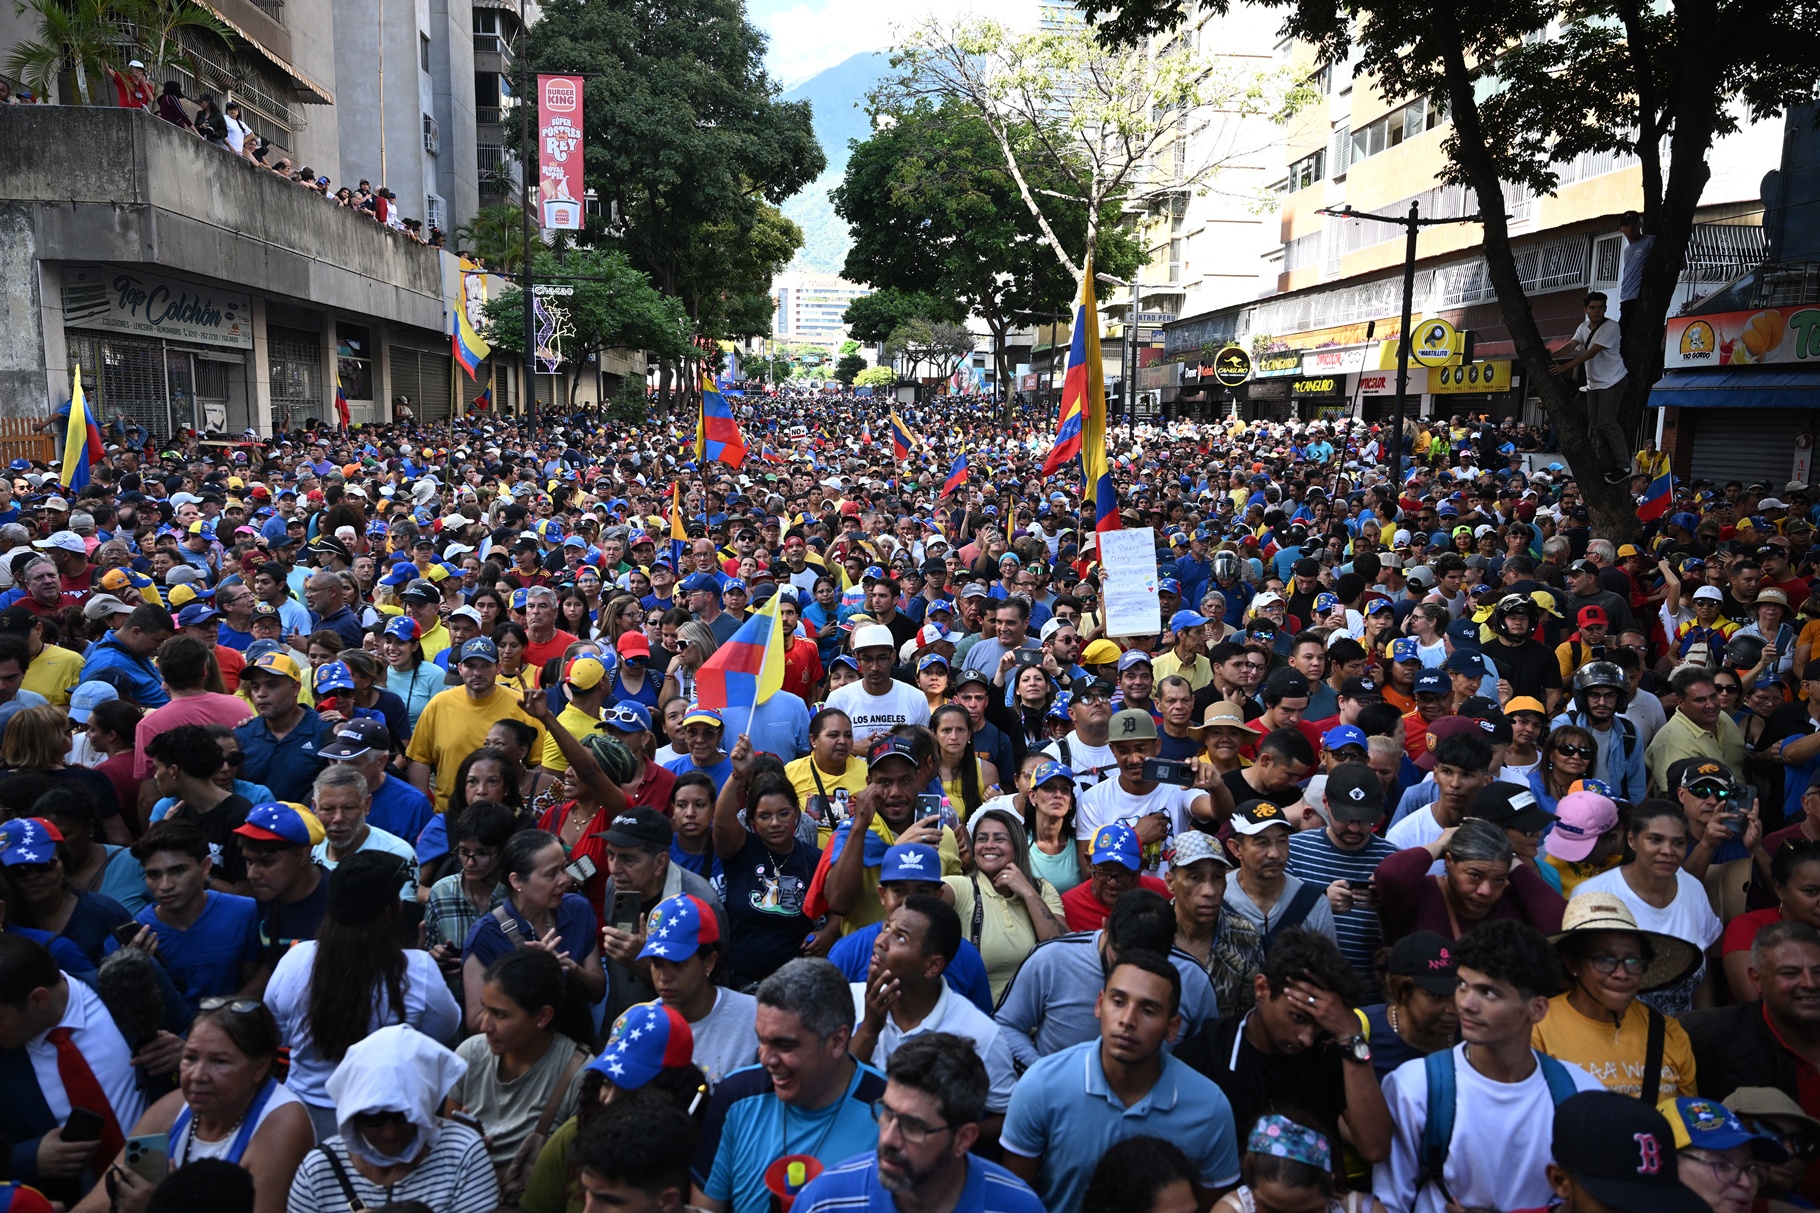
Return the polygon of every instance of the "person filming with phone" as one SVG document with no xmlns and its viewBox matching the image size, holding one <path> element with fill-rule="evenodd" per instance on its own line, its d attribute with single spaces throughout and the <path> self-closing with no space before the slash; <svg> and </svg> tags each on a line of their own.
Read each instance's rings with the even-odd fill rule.
<svg viewBox="0 0 1820 1213">
<path fill-rule="evenodd" d="M 1168 869 L 1164 855 L 1173 836 L 1204 822 L 1211 828 L 1231 814 L 1231 795 L 1206 763 L 1160 762 L 1160 744 L 1155 719 L 1145 710 L 1128 708 L 1113 715 L 1109 723 L 1109 740 L 1119 774 L 1088 789 L 1081 798 L 1075 829 L 1084 851 L 1100 826 L 1120 821 L 1132 826 L 1142 847 L 1141 873 L 1159 878 Z M 1083 854 L 1082 867 L 1088 866 L 1088 856 Z"/>
</svg>

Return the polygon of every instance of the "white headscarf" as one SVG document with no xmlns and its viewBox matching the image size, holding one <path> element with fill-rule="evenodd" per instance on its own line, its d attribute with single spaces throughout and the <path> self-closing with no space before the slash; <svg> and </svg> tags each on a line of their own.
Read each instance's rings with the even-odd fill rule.
<svg viewBox="0 0 1820 1213">
<path fill-rule="evenodd" d="M 343 1061 L 324 1084 L 334 1104 L 341 1136 L 349 1152 L 376 1166 L 391 1166 L 409 1162 L 435 1143 L 439 1130 L 438 1110 L 453 1085 L 463 1077 L 468 1066 L 454 1052 L 408 1025 L 392 1025 L 378 1029 L 348 1049 Z M 400 1155 L 390 1156 L 376 1152 L 352 1122 L 356 1115 L 377 1112 L 403 1112 L 418 1131 Z"/>
</svg>

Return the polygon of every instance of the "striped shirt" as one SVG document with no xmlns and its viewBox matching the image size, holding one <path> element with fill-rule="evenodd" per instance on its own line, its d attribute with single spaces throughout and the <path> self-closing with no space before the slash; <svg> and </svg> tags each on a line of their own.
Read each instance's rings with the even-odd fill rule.
<svg viewBox="0 0 1820 1213">
<path fill-rule="evenodd" d="M 877 1166 L 878 1158 L 875 1151 L 856 1156 L 822 1173 L 802 1189 L 792 1205 L 793 1213 L 832 1213 L 836 1210 L 859 1210 L 871 1208 L 876 1201 L 881 1209 L 894 1206 L 893 1196 L 880 1185 Z M 969 1154 L 963 1159 L 967 1168 L 967 1180 L 953 1207 L 953 1213 L 1043 1213 L 1043 1203 L 1025 1183 L 1002 1166 Z"/>
<path fill-rule="evenodd" d="M 1334 844 L 1325 829 L 1302 831 L 1291 836 L 1287 869 L 1292 876 L 1327 888 L 1336 880 L 1347 880 L 1361 886 L 1369 882 L 1378 864 L 1398 849 L 1383 838 L 1373 835 L 1359 851 L 1345 851 Z M 1350 912 L 1332 914 L 1336 938 L 1341 951 L 1357 972 L 1375 988 L 1375 956 L 1382 942 L 1381 928 L 1377 912 L 1356 899 Z"/>
<path fill-rule="evenodd" d="M 421 1163 L 389 1188 L 370 1181 L 353 1166 L 339 1135 L 309 1153 L 299 1167 L 288 1194 L 287 1213 L 343 1213 L 351 1204 L 323 1151 L 334 1151 L 363 1207 L 372 1208 L 418 1201 L 439 1213 L 491 1213 L 500 1203 L 494 1168 L 481 1136 L 465 1126 L 444 1121 L 440 1125 L 437 1140 Z"/>
</svg>

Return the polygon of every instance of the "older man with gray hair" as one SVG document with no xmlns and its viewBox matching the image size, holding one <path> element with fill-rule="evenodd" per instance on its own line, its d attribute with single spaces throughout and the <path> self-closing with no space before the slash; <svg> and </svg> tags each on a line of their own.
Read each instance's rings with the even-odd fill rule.
<svg viewBox="0 0 1820 1213">
<path fill-rule="evenodd" d="M 575 644 L 579 638 L 557 626 L 558 610 L 555 592 L 547 586 L 536 586 L 527 590 L 524 611 L 525 627 L 528 639 L 525 651 L 526 664 L 541 667 L 551 659 L 565 656 L 569 646 Z"/>
<path fill-rule="evenodd" d="M 312 861 L 331 871 L 350 855 L 369 850 L 394 854 L 402 860 L 404 877 L 400 891 L 401 900 L 415 900 L 416 862 L 414 847 L 399 837 L 369 824 L 367 819 L 372 800 L 365 774 L 349 765 L 335 764 L 325 767 L 315 778 L 312 789 L 313 809 L 322 824 L 325 838 L 312 849 Z"/>
<path fill-rule="evenodd" d="M 885 1094 L 886 1077 L 851 1055 L 849 1047 L 855 1023 L 853 999 L 846 978 L 825 958 L 801 958 L 788 962 L 764 981 L 757 991 L 756 1027 L 760 1064 L 730 1073 L 714 1090 L 692 1171 L 695 1186 L 690 1204 L 709 1213 L 766 1213 L 775 1206 L 765 1178 L 770 1163 L 788 1155 L 810 1155 L 827 1167 L 876 1148 L 879 1133 L 871 1107 Z"/>
</svg>

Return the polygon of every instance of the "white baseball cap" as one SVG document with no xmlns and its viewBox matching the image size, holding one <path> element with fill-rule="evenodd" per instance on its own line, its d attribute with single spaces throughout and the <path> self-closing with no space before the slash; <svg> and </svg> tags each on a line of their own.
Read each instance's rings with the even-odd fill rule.
<svg viewBox="0 0 1820 1213">
<path fill-rule="evenodd" d="M 1703 585 L 1694 590 L 1692 597 L 1696 600 L 1706 599 L 1723 602 L 1723 593 L 1717 586 Z"/>
<path fill-rule="evenodd" d="M 856 629 L 852 635 L 851 649 L 855 654 L 862 649 L 880 647 L 895 651 L 896 643 L 893 635 L 888 625 L 870 624 Z"/>
</svg>

